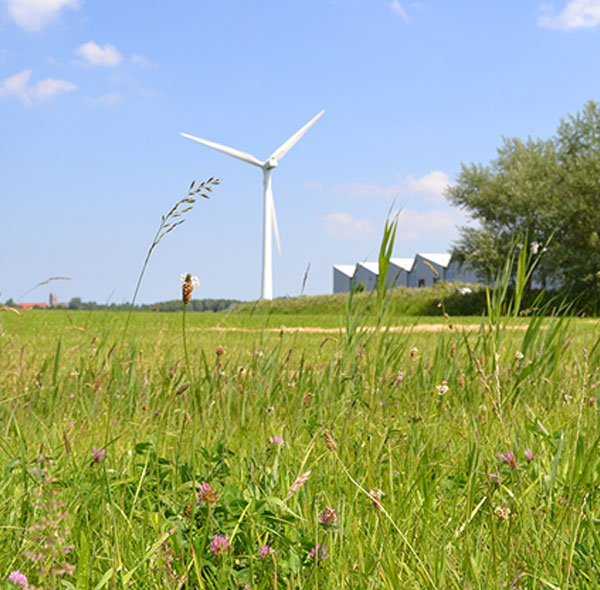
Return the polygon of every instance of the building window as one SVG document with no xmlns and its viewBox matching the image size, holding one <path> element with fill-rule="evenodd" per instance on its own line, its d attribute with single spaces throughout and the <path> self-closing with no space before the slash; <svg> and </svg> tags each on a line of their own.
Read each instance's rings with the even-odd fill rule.
<svg viewBox="0 0 600 590">
<path fill-rule="evenodd" d="M 435 284 L 440 281 L 439 277 L 434 277 L 433 280 L 433 284 Z"/>
<path fill-rule="evenodd" d="M 425 279 L 419 279 L 418 282 L 418 286 L 419 288 L 427 286 L 426 285 Z"/>
</svg>

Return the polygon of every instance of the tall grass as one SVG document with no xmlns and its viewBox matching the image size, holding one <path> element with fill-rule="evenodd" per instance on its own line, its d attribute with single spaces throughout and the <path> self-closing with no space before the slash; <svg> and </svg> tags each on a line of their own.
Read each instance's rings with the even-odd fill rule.
<svg viewBox="0 0 600 590">
<path fill-rule="evenodd" d="M 525 320 L 517 318 L 520 304 L 503 285 L 488 294 L 488 311 L 469 332 L 448 318 L 443 330 L 433 333 L 387 330 L 388 298 L 355 308 L 352 297 L 343 320 L 347 329 L 333 335 L 281 332 L 218 332 L 201 329 L 202 317 L 187 315 L 188 354 L 195 386 L 189 388 L 180 327 L 161 314 L 135 314 L 135 339 L 118 355 L 124 319 L 108 314 L 5 313 L 0 346 L 1 487 L 0 570 L 5 579 L 18 568 L 35 587 L 101 590 L 105 588 L 322 588 L 599 588 L 597 512 L 600 469 L 597 391 L 600 346 L 593 326 L 542 307 Z M 518 272 L 528 274 L 526 259 Z"/>
</svg>

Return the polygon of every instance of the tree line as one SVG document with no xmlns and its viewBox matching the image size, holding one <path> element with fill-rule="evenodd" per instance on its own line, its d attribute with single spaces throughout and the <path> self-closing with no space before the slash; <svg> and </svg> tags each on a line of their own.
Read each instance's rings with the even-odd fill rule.
<svg viewBox="0 0 600 590">
<path fill-rule="evenodd" d="M 60 304 L 54 309 L 87 310 L 129 311 L 131 304 L 130 302 L 104 304 L 100 304 L 93 301 L 85 302 L 79 297 L 74 297 L 66 304 Z M 228 299 L 192 299 L 187 306 L 187 311 L 192 312 L 214 312 L 227 310 L 242 302 L 238 300 Z M 183 303 L 181 299 L 165 301 L 149 304 L 137 304 L 133 307 L 135 311 L 153 311 L 166 312 L 183 311 Z M 19 307 L 11 298 L 4 304 L 9 307 Z"/>
</svg>

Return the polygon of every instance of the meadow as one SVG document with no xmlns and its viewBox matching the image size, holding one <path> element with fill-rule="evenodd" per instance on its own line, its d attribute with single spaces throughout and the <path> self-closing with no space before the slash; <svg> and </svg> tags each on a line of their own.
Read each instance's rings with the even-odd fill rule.
<svg viewBox="0 0 600 590">
<path fill-rule="evenodd" d="M 345 297 L 343 305 L 327 312 L 314 305 L 292 312 L 266 303 L 223 313 L 186 314 L 176 313 L 134 313 L 125 333 L 125 313 L 60 311 L 0 312 L 0 408 L 1 422 L 0 571 L 7 588 L 21 587 L 26 576 L 29 588 L 70 589 L 174 588 L 242 589 L 598 588 L 600 439 L 597 393 L 600 371 L 597 321 L 539 311 L 522 318 L 501 294 L 490 299 L 487 313 L 481 317 L 430 317 L 385 316 L 381 307 Z"/>
</svg>

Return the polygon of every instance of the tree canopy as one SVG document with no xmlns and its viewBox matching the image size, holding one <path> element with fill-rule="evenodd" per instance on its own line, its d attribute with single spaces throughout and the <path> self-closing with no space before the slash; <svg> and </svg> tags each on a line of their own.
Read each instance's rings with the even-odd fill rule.
<svg viewBox="0 0 600 590">
<path fill-rule="evenodd" d="M 529 138 L 525 141 L 514 138 L 504 138 L 496 158 L 488 164 L 463 164 L 456 183 L 447 189 L 446 195 L 450 202 L 466 210 L 479 223 L 477 227 L 460 227 L 460 239 L 454 244 L 453 254 L 466 266 L 489 278 L 493 277 L 518 237 L 527 236 L 528 244 L 540 254 L 537 278 L 542 285 L 558 285 L 579 290 L 598 290 L 600 261 L 600 105 L 590 100 L 580 112 L 561 121 L 555 136 L 547 140 Z"/>
</svg>

